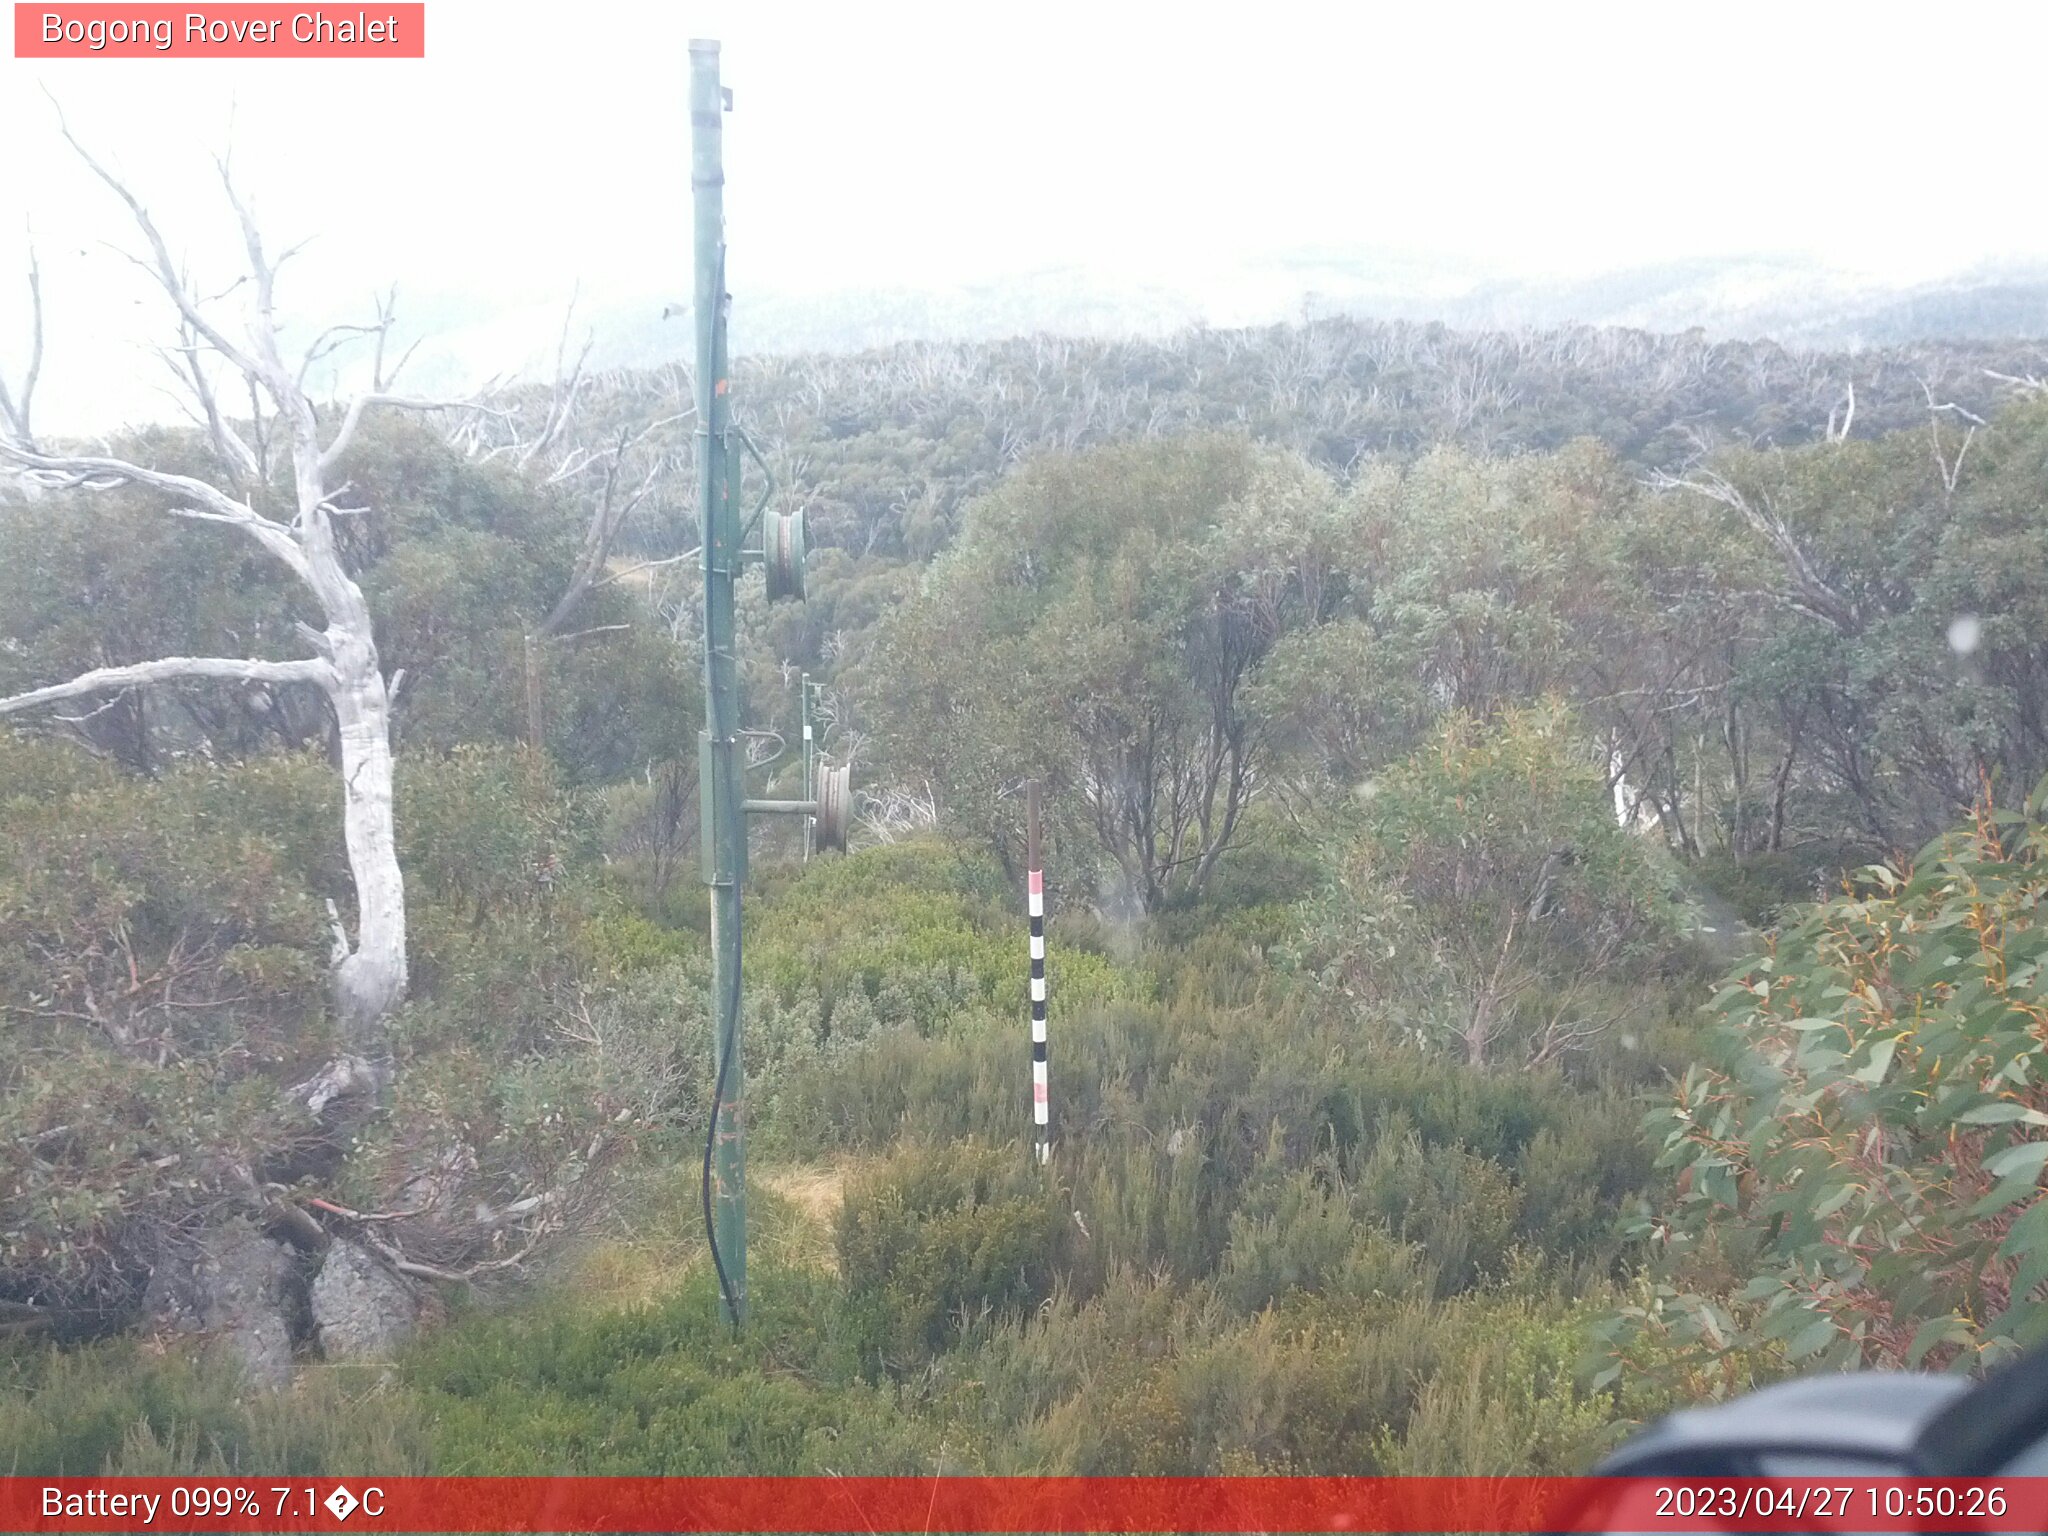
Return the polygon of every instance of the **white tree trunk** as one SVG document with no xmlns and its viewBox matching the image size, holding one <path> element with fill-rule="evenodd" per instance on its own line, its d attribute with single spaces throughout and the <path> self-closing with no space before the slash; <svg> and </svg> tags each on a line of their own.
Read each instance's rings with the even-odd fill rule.
<svg viewBox="0 0 2048 1536">
<path fill-rule="evenodd" d="M 331 667 L 325 690 L 336 715 L 344 796 L 344 839 L 357 899 L 357 929 L 354 944 L 343 954 L 338 944 L 333 980 L 334 1000 L 348 1046 L 381 1063 L 385 1055 L 383 1021 L 405 996 L 407 981 L 405 901 L 395 837 L 393 760 L 390 744 L 390 691 L 380 666 L 372 617 L 361 590 L 347 570 L 334 537 L 326 479 L 328 467 L 347 441 L 341 437 L 323 453 L 313 430 L 309 406 L 293 452 L 300 510 L 296 525 L 307 566 L 306 582 L 318 596 L 329 626 L 314 642 Z"/>
<path fill-rule="evenodd" d="M 337 646 L 336 677 L 329 693 L 339 721 L 340 763 L 344 787 L 344 835 L 359 908 L 354 948 L 337 963 L 332 981 L 337 1010 L 352 1049 L 383 1048 L 382 1021 L 404 997 L 407 981 L 405 900 L 394 831 L 393 763 L 389 732 L 389 690 L 378 667 L 374 643 L 367 634 Z"/>
</svg>

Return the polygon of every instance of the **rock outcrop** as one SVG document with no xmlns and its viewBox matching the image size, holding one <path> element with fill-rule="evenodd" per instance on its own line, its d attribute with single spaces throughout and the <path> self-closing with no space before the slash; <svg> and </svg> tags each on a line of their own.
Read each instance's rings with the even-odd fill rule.
<svg viewBox="0 0 2048 1536">
<path fill-rule="evenodd" d="M 270 1239 L 246 1222 L 234 1221 L 213 1229 L 156 1265 L 144 1295 L 144 1310 L 153 1326 L 173 1332 L 209 1334 L 230 1352 L 255 1384 L 272 1389 L 282 1388 L 290 1381 L 293 1327 L 300 1281 L 295 1253 L 288 1246 Z"/>
<path fill-rule="evenodd" d="M 359 1244 L 338 1239 L 329 1247 L 310 1289 L 311 1316 L 322 1348 L 329 1360 L 386 1358 L 413 1333 L 419 1312 L 410 1288 Z"/>
</svg>

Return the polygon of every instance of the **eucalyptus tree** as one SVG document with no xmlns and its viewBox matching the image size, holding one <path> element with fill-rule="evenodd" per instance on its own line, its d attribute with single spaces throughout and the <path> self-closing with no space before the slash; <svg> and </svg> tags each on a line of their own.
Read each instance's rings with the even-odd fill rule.
<svg viewBox="0 0 2048 1536">
<path fill-rule="evenodd" d="M 1153 440 L 1033 461 L 970 509 L 958 545 L 935 564 L 919 595 L 888 619 L 866 693 L 893 770 L 905 784 L 930 784 L 954 822 L 995 836 L 1007 826 L 1003 786 L 1028 775 L 1045 778 L 1053 794 L 1055 836 L 1107 867 L 1119 897 L 1146 911 L 1202 890 L 1240 833 L 1244 813 L 1265 787 L 1266 734 L 1246 695 L 1280 636 L 1321 618 L 1329 606 L 1336 495 L 1326 478 L 1298 458 L 1233 436 Z"/>
<path fill-rule="evenodd" d="M 2048 767 L 2048 704 L 2041 625 L 2048 599 L 2048 539 L 2041 514 L 2044 458 L 2048 458 L 2048 407 L 2018 402 L 1985 422 L 1958 408 L 1936 406 L 1921 429 L 1781 451 L 1726 451 L 1660 479 L 1677 511 L 1722 543 L 1720 559 L 1700 574 L 1749 612 L 1733 697 L 1750 714 L 1754 739 L 1774 754 L 1770 841 L 1775 846 L 1787 820 L 1889 849 L 1913 848 L 1964 812 L 1991 785 L 2003 801 L 2026 791 Z"/>
</svg>

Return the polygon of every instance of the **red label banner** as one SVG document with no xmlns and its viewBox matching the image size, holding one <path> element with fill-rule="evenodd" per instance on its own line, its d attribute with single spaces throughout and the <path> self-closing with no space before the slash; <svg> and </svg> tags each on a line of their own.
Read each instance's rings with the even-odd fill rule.
<svg viewBox="0 0 2048 1536">
<path fill-rule="evenodd" d="M 366 6 L 300 6 L 259 3 L 226 3 L 193 5 L 24 3 L 14 4 L 14 50 L 16 58 L 425 58 L 425 3 L 373 3 Z"/>
<path fill-rule="evenodd" d="M 394 1478 L 302 1479 L 250 1476 L 234 1479 L 0 1478 L 0 1530 L 15 1532 L 628 1532 L 864 1533 L 1181 1532 L 1204 1536 L 1258 1532 L 1525 1532 L 2048 1531 L 2048 1477 L 1977 1480 L 1856 1479 L 1126 1478 Z"/>
</svg>

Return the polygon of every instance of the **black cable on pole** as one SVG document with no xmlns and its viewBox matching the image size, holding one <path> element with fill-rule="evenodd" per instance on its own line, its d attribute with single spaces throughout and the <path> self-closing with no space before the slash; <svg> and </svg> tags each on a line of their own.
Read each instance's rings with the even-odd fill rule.
<svg viewBox="0 0 2048 1536">
<path fill-rule="evenodd" d="M 712 1173 L 716 1139 L 731 1051 L 720 1048 L 718 1069 L 715 1078 L 713 1102 L 702 1163 L 701 1202 L 707 1240 L 721 1293 L 729 1313 L 738 1317 L 738 1301 L 723 1263 L 717 1240 L 712 1197 Z M 731 1035 L 722 1029 L 717 1037 L 721 1043 L 731 1040 Z"/>
</svg>

